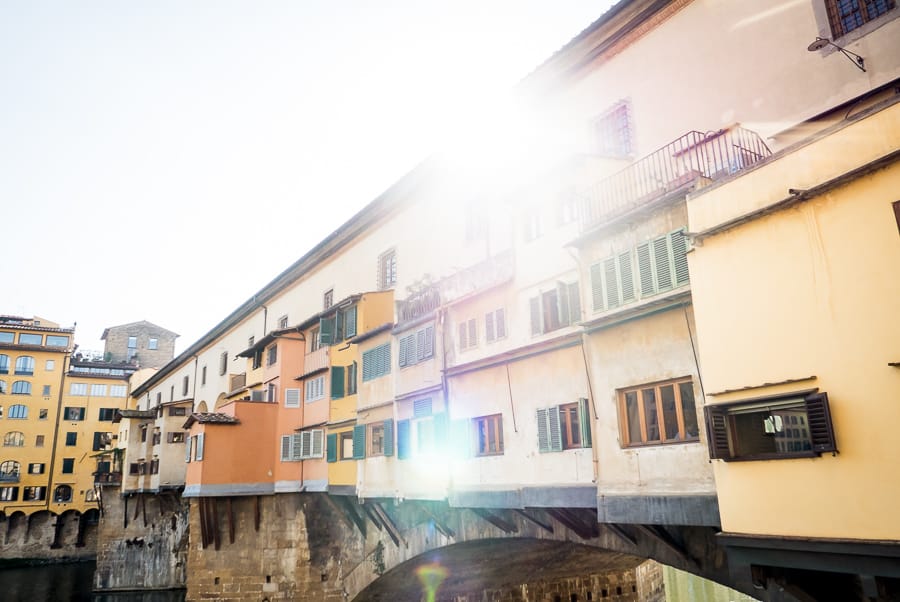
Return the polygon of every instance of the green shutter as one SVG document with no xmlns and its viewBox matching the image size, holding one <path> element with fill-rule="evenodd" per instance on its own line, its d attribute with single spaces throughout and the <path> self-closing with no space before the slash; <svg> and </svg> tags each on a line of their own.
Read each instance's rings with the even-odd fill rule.
<svg viewBox="0 0 900 602">
<path fill-rule="evenodd" d="M 434 449 L 440 452 L 446 451 L 448 447 L 449 431 L 449 418 L 447 412 L 442 412 L 433 415 L 434 426 Z"/>
<path fill-rule="evenodd" d="M 339 309 L 334 316 L 335 331 L 334 338 L 334 342 L 338 343 L 344 340 L 344 325 L 343 312 Z"/>
<path fill-rule="evenodd" d="M 656 292 L 653 275 L 653 270 L 650 251 L 650 243 L 648 242 L 637 246 L 637 255 L 640 285 L 640 291 L 641 297 L 648 297 Z"/>
<path fill-rule="evenodd" d="M 532 335 L 542 334 L 542 323 L 541 310 L 540 297 L 534 297 L 529 300 L 530 311 L 531 331 Z"/>
<path fill-rule="evenodd" d="M 557 282 L 557 293 L 558 297 L 557 310 L 560 325 L 568 325 L 571 321 L 569 307 L 569 293 L 567 285 L 562 282 Z"/>
<path fill-rule="evenodd" d="M 624 304 L 635 300 L 634 279 L 631 250 L 618 254 L 619 281 L 621 285 L 621 297 Z"/>
<path fill-rule="evenodd" d="M 385 456 L 392 456 L 394 452 L 394 423 L 393 419 L 388 419 L 384 421 L 383 448 Z"/>
<path fill-rule="evenodd" d="M 670 259 L 668 235 L 652 241 L 653 257 L 655 264 L 655 272 L 657 284 L 657 291 L 660 291 L 672 288 L 673 284 L 672 277 L 672 268 Z"/>
<path fill-rule="evenodd" d="M 551 451 L 550 446 L 549 430 L 548 413 L 548 409 L 537 409 L 536 417 L 538 440 L 538 446 L 539 452 L 543 453 Z"/>
<path fill-rule="evenodd" d="M 619 294 L 619 285 L 616 267 L 616 259 L 614 256 L 603 260 L 603 273 L 605 285 L 605 290 L 606 296 L 605 300 L 607 308 L 617 307 L 620 303 Z"/>
<path fill-rule="evenodd" d="M 353 459 L 364 459 L 366 456 L 366 425 L 362 424 L 363 425 L 355 425 L 353 429 L 353 433 L 352 437 L 353 441 Z"/>
<path fill-rule="evenodd" d="M 338 454 L 337 445 L 338 441 L 338 437 L 336 433 L 326 435 L 326 454 L 328 463 L 332 463 L 337 462 Z"/>
<path fill-rule="evenodd" d="M 591 429 L 592 417 L 590 411 L 590 405 L 588 399 L 584 398 L 580 398 L 578 407 L 579 409 L 579 422 L 581 430 L 581 435 L 582 447 L 587 448 L 592 447 L 592 438 Z"/>
<path fill-rule="evenodd" d="M 352 395 L 357 393 L 357 389 L 358 365 L 355 360 L 351 365 L 347 366 L 347 395 Z"/>
<path fill-rule="evenodd" d="M 590 266 L 591 291 L 592 299 L 592 306 L 594 312 L 604 310 L 604 291 L 602 279 L 603 271 L 603 262 L 599 262 Z"/>
<path fill-rule="evenodd" d="M 408 459 L 410 456 L 410 422 L 409 419 L 398 421 L 397 426 L 397 457 L 401 460 Z"/>
<path fill-rule="evenodd" d="M 457 419 L 450 422 L 450 433 L 451 437 L 450 444 L 450 448 L 454 457 L 463 458 L 471 457 L 472 449 L 470 435 L 470 419 Z"/>
<path fill-rule="evenodd" d="M 319 324 L 319 337 L 321 345 L 331 345 L 334 341 L 334 320 L 331 318 L 321 318 Z"/>
<path fill-rule="evenodd" d="M 357 335 L 357 306 L 355 305 L 344 312 L 344 323 L 345 321 L 344 332 L 346 338 L 351 338 Z"/>
<path fill-rule="evenodd" d="M 669 234 L 673 257 L 674 269 L 676 285 L 681 285 L 689 282 L 689 276 L 688 265 L 686 256 L 687 250 L 687 240 L 682 229 Z"/>
<path fill-rule="evenodd" d="M 398 361 L 399 367 L 405 367 L 408 363 L 409 345 L 409 341 L 410 337 L 401 337 L 399 341 L 399 354 Z"/>
<path fill-rule="evenodd" d="M 331 369 L 331 399 L 338 399 L 344 397 L 345 368 L 341 366 L 333 366 Z"/>
</svg>

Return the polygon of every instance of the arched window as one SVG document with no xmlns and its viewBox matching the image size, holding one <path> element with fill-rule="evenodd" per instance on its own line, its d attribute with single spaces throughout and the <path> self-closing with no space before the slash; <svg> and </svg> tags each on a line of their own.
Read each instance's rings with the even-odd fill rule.
<svg viewBox="0 0 900 602">
<path fill-rule="evenodd" d="M 15 374 L 20 375 L 33 375 L 35 362 L 34 358 L 30 356 L 21 356 L 17 358 L 15 366 Z"/>
<path fill-rule="evenodd" d="M 7 384 L 5 380 L 0 379 L 0 394 L 6 394 L 7 392 Z"/>
<path fill-rule="evenodd" d="M 0 482 L 5 481 L 18 481 L 20 472 L 20 467 L 19 462 L 11 460 L 0 462 Z"/>
<path fill-rule="evenodd" d="M 4 354 L 0 354 L 0 373 L 7 374 L 9 370 L 9 356 Z"/>
<path fill-rule="evenodd" d="M 12 394 L 31 395 L 31 383 L 26 381 L 14 381 L 12 389 Z"/>
<path fill-rule="evenodd" d="M 72 490 L 71 486 L 67 485 L 60 485 L 55 488 L 54 494 L 54 502 L 60 503 L 69 502 L 72 500 Z"/>
<path fill-rule="evenodd" d="M 24 446 L 25 437 L 23 433 L 17 431 L 7 432 L 4 437 L 3 444 L 5 446 Z"/>
<path fill-rule="evenodd" d="M 28 415 L 28 410 L 27 406 L 19 404 L 16 404 L 9 407 L 9 413 L 8 417 L 11 419 L 27 419 Z"/>
</svg>

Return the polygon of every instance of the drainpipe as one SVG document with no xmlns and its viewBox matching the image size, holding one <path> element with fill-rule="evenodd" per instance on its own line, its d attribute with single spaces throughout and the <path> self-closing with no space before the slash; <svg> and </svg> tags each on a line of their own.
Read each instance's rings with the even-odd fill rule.
<svg viewBox="0 0 900 602">
<path fill-rule="evenodd" d="M 57 405 L 57 411 L 53 435 L 51 455 L 48 474 L 49 475 L 46 496 L 46 507 L 48 511 L 52 500 L 52 493 L 54 476 L 54 472 L 58 443 L 58 436 L 60 424 L 62 417 L 61 413 L 63 400 L 63 392 L 66 373 L 71 351 L 67 349 L 63 357 L 61 371 Z"/>
</svg>

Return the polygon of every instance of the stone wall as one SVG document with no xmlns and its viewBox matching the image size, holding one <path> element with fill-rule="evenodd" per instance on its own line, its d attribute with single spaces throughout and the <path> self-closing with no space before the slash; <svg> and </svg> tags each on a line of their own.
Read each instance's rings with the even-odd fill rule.
<svg viewBox="0 0 900 602">
<path fill-rule="evenodd" d="M 137 338 L 136 356 L 141 368 L 160 368 L 174 358 L 176 336 L 167 330 L 159 328 L 149 323 L 138 322 L 131 324 L 113 327 L 107 329 L 104 351 L 105 360 L 113 362 L 129 362 L 128 351 L 128 339 L 131 335 Z M 158 349 L 154 350 L 149 349 L 149 338 L 156 338 Z"/>
<path fill-rule="evenodd" d="M 97 566 L 93 586 L 97 590 L 164 589 L 185 588 L 187 577 L 188 507 L 175 491 L 159 494 L 141 493 L 124 496 L 111 492 L 103 499 L 103 512 L 98 533 Z"/>
<path fill-rule="evenodd" d="M 57 516 L 45 510 L 28 515 L 17 511 L 10 515 L 0 514 L 0 559 L 7 563 L 58 562 L 93 559 L 96 552 L 97 530 L 97 511 L 91 511 L 82 515 L 77 512 L 69 511 Z"/>
</svg>

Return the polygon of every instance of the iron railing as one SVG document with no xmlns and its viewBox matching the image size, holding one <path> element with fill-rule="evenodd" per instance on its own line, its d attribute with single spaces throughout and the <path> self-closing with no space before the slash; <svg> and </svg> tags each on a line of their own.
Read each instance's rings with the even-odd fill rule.
<svg viewBox="0 0 900 602">
<path fill-rule="evenodd" d="M 718 180 L 743 170 L 771 155 L 771 151 L 759 135 L 740 126 L 706 133 L 690 131 L 651 154 L 597 183 L 585 191 L 580 206 L 581 230 L 586 230 L 673 192 L 690 188 L 702 177 L 711 180 Z"/>
</svg>

